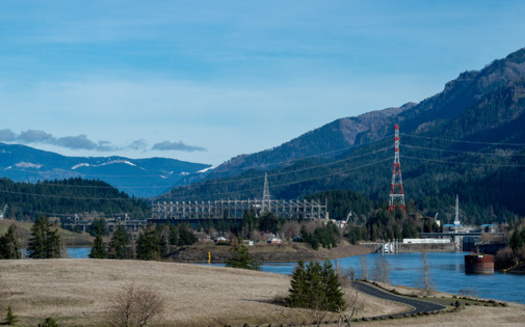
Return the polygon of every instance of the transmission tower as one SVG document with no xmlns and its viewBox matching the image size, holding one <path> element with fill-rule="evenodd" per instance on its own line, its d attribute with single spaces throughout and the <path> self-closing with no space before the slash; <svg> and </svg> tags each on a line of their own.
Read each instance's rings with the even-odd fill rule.
<svg viewBox="0 0 525 327">
<path fill-rule="evenodd" d="M 393 171 L 391 187 L 389 205 L 389 211 L 399 208 L 404 212 L 406 212 L 405 201 L 403 190 L 399 152 L 400 139 L 399 134 L 399 127 L 396 123 L 395 128 L 395 154 L 393 166 Z"/>
<path fill-rule="evenodd" d="M 270 210 L 270 205 L 271 201 L 269 189 L 268 184 L 267 173 L 265 173 L 264 186 L 262 202 L 262 212 L 269 212 Z"/>
<path fill-rule="evenodd" d="M 459 198 L 457 194 L 456 195 L 456 199 L 455 212 L 455 216 L 454 225 L 459 225 L 461 224 L 459 218 Z"/>
</svg>

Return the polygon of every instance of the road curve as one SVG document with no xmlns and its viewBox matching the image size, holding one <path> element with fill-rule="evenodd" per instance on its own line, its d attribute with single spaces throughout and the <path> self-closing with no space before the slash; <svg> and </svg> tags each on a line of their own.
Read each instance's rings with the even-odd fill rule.
<svg viewBox="0 0 525 327">
<path fill-rule="evenodd" d="M 396 295 L 383 290 L 379 288 L 364 282 L 360 281 L 352 281 L 351 286 L 358 291 L 362 292 L 369 295 L 383 299 L 388 300 L 394 301 L 409 305 L 414 308 L 412 311 L 394 314 L 387 316 L 403 316 L 413 314 L 436 311 L 439 310 L 446 309 L 446 306 L 438 304 L 414 299 Z"/>
</svg>

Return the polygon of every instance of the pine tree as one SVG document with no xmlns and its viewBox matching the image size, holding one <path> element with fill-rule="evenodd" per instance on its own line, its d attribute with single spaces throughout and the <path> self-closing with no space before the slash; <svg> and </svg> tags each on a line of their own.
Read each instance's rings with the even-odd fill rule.
<svg viewBox="0 0 525 327">
<path fill-rule="evenodd" d="M 309 293 L 309 287 L 307 283 L 307 279 L 304 261 L 299 261 L 298 264 L 293 273 L 291 283 L 291 287 L 289 291 L 289 295 L 286 299 L 288 306 L 295 307 L 309 307 L 309 299 L 308 301 Z"/>
<path fill-rule="evenodd" d="M 19 238 L 19 236 L 16 225 L 12 224 L 9 228 L 7 232 L 4 236 L 0 237 L 0 259 L 20 259 L 21 257 Z"/>
<path fill-rule="evenodd" d="M 178 233 L 176 228 L 174 225 L 170 224 L 169 227 L 169 244 L 173 246 L 176 246 L 178 243 Z"/>
<path fill-rule="evenodd" d="M 89 257 L 95 259 L 103 259 L 107 258 L 107 254 L 104 245 L 101 233 L 100 234 L 100 230 L 96 235 Z"/>
<path fill-rule="evenodd" d="M 179 227 L 178 236 L 178 245 L 182 246 L 187 245 L 191 245 L 198 241 L 198 239 L 188 226 L 184 224 L 183 224 Z"/>
<path fill-rule="evenodd" d="M 323 283 L 325 288 L 326 304 L 324 310 L 331 311 L 337 311 L 345 307 L 344 294 L 341 289 L 341 285 L 339 281 L 338 275 L 336 274 L 335 270 L 330 262 L 326 261 L 323 265 L 321 272 L 322 276 Z"/>
<path fill-rule="evenodd" d="M 251 257 L 247 248 L 241 244 L 236 243 L 232 249 L 230 250 L 233 254 L 233 258 L 232 258 L 226 263 L 226 267 L 239 268 L 244 269 L 257 270 L 261 270 L 259 263 L 255 259 Z"/>
<path fill-rule="evenodd" d="M 11 307 L 9 306 L 7 310 L 6 320 L 4 324 L 3 322 L 3 325 L 7 325 L 10 326 L 15 325 L 15 324 L 20 321 L 16 318 L 18 317 L 14 315 Z"/>
<path fill-rule="evenodd" d="M 58 230 L 49 222 L 49 218 L 41 215 L 34 223 L 31 229 L 31 236 L 28 248 L 28 257 L 35 259 L 60 258 L 62 247 L 61 238 Z"/>
<path fill-rule="evenodd" d="M 138 260 L 162 260 L 162 251 L 161 240 L 156 229 L 153 225 L 148 225 L 145 231 L 142 232 L 138 239 L 137 256 Z"/>
<path fill-rule="evenodd" d="M 118 224 L 116 229 L 110 241 L 109 248 L 109 257 L 115 259 L 125 259 L 127 256 L 127 247 L 129 243 L 129 239 L 128 234 L 126 230 L 122 225 Z"/>
<path fill-rule="evenodd" d="M 322 265 L 317 262 L 310 262 L 306 267 L 301 260 L 292 275 L 291 286 L 289 291 L 289 295 L 286 299 L 287 305 L 291 307 L 301 307 L 314 310 L 329 311 L 337 311 L 345 308 L 344 294 L 341 289 L 340 283 L 331 262 L 326 262 Z"/>
</svg>

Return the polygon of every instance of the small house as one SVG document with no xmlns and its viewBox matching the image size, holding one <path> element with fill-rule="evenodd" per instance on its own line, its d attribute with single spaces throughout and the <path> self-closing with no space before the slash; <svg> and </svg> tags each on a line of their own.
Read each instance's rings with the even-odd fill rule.
<svg viewBox="0 0 525 327">
<path fill-rule="evenodd" d="M 266 242 L 269 244 L 281 244 L 284 242 L 280 239 L 275 237 L 270 239 Z"/>
<path fill-rule="evenodd" d="M 228 241 L 225 237 L 221 236 L 219 238 L 218 236 L 215 240 L 214 239 L 215 243 L 219 243 L 228 242 Z"/>
</svg>

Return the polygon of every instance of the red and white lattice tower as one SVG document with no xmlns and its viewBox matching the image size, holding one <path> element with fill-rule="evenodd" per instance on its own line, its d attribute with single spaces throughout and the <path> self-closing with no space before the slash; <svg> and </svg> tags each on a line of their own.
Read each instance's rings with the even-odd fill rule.
<svg viewBox="0 0 525 327">
<path fill-rule="evenodd" d="M 389 212 L 397 208 L 401 209 L 402 211 L 406 212 L 405 201 L 402 182 L 401 169 L 399 155 L 399 148 L 400 142 L 399 131 L 399 127 L 396 123 L 395 128 L 395 154 L 393 166 L 393 173 L 391 187 L 389 203 Z"/>
</svg>

